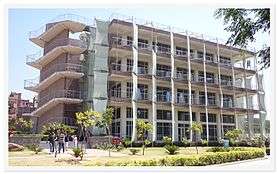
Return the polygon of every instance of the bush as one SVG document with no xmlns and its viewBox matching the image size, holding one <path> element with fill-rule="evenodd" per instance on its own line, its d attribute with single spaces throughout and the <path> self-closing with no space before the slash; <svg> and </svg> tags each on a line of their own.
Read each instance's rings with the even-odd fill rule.
<svg viewBox="0 0 277 174">
<path fill-rule="evenodd" d="M 81 161 L 83 158 L 84 154 L 84 150 L 79 147 L 74 148 L 72 149 L 73 153 L 73 156 L 76 158 L 80 157 Z"/>
<path fill-rule="evenodd" d="M 264 157 L 264 150 L 260 148 L 251 148 L 251 149 L 243 151 L 239 151 L 221 152 L 213 153 L 211 152 L 200 155 L 190 156 L 181 156 L 167 157 L 160 159 L 135 160 L 115 161 L 110 161 L 103 164 L 99 164 L 99 163 L 96 165 L 115 166 L 202 166 L 215 164 L 219 164 L 228 162 L 232 162 L 242 160 L 252 159 L 255 158 Z"/>
<path fill-rule="evenodd" d="M 128 147 L 132 144 L 132 142 L 129 138 L 124 138 L 122 141 L 122 143 L 126 149 Z"/>
<path fill-rule="evenodd" d="M 163 137 L 163 141 L 165 145 L 168 145 L 172 144 L 172 138 L 165 136 Z"/>
<path fill-rule="evenodd" d="M 179 147 L 175 145 L 165 145 L 164 147 L 166 151 L 169 155 L 174 155 L 178 153 Z"/>
<path fill-rule="evenodd" d="M 37 154 L 43 150 L 44 149 L 38 146 L 40 145 L 36 144 L 31 144 L 33 145 L 26 145 L 27 148 L 32 151 L 36 153 L 34 154 Z"/>
<path fill-rule="evenodd" d="M 137 149 L 129 149 L 129 150 L 133 156 L 134 155 L 135 155 L 141 150 Z"/>
</svg>

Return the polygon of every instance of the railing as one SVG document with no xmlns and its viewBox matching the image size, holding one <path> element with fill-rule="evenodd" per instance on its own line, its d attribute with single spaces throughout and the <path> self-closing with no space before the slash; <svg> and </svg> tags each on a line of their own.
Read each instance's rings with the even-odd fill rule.
<svg viewBox="0 0 277 174">
<path fill-rule="evenodd" d="M 121 89 L 109 89 L 108 91 L 108 95 L 109 99 L 114 100 L 118 100 L 131 99 L 132 97 L 132 91 L 121 91 Z"/>
<path fill-rule="evenodd" d="M 163 70 L 156 70 L 156 76 L 160 77 L 164 77 L 169 78 L 171 77 L 171 71 Z"/>
<path fill-rule="evenodd" d="M 138 91 L 136 98 L 137 96 L 137 100 L 151 100 L 150 95 L 149 96 L 148 92 L 140 92 L 139 88 Z M 143 91 L 145 90 L 140 90 Z"/>
<path fill-rule="evenodd" d="M 138 46 L 139 50 L 143 50 L 152 51 L 152 44 L 148 44 L 143 42 L 138 42 Z"/>
<path fill-rule="evenodd" d="M 71 90 L 56 90 L 49 92 L 48 95 L 41 97 L 39 97 L 38 102 L 39 106 L 41 106 L 48 102 L 49 101 L 55 98 L 63 98 L 78 99 L 82 99 L 83 96 L 82 95 L 81 91 Z"/>
<path fill-rule="evenodd" d="M 180 57 L 187 58 L 187 51 L 180 50 L 176 49 L 175 52 L 175 57 Z"/>
<path fill-rule="evenodd" d="M 69 38 L 61 38 L 50 42 L 45 46 L 44 51 L 45 54 L 52 50 L 53 49 L 60 46 L 69 46 L 67 45 L 78 47 L 86 49 L 84 48 L 86 48 L 86 44 L 81 41 L 81 40 Z"/>
<path fill-rule="evenodd" d="M 157 96 L 156 94 L 157 100 L 157 102 L 171 102 L 171 93 L 167 91 L 157 91 Z"/>
<path fill-rule="evenodd" d="M 95 26 L 94 21 L 93 19 L 89 19 L 78 15 L 72 14 L 63 14 L 65 15 L 60 15 L 51 20 L 46 23 L 52 23 L 64 21 L 74 21 L 87 25 L 91 26 Z M 47 30 L 46 25 L 43 25 L 38 29 L 29 32 L 29 38 L 35 38 L 39 36 Z"/>
<path fill-rule="evenodd" d="M 182 80 L 187 81 L 188 79 L 188 74 L 180 73 L 176 73 L 175 75 L 175 79 L 180 80 Z"/>
<path fill-rule="evenodd" d="M 83 72 L 84 68 L 83 66 L 79 64 L 66 63 L 62 63 L 60 64 L 56 64 L 52 66 L 44 71 L 41 71 L 40 81 L 42 81 L 47 78 L 53 74 L 57 72 L 67 71 L 80 73 Z"/>
<path fill-rule="evenodd" d="M 132 66 L 122 64 L 116 63 L 111 63 L 110 66 L 110 72 L 113 73 L 122 73 L 127 72 L 131 73 L 133 68 Z"/>
<path fill-rule="evenodd" d="M 228 86 L 233 86 L 233 85 L 232 81 L 226 80 L 221 79 L 221 85 Z"/>
<path fill-rule="evenodd" d="M 43 56 L 43 52 L 44 51 L 40 50 L 38 51 L 34 54 L 27 55 L 26 58 L 26 63 L 32 63 L 36 61 Z"/>
<path fill-rule="evenodd" d="M 138 67 L 138 75 L 150 75 L 148 68 L 149 67 Z"/>
<path fill-rule="evenodd" d="M 29 88 L 33 88 L 37 86 L 39 83 L 39 77 L 35 77 L 37 78 L 24 80 L 24 87 L 25 89 Z"/>
</svg>

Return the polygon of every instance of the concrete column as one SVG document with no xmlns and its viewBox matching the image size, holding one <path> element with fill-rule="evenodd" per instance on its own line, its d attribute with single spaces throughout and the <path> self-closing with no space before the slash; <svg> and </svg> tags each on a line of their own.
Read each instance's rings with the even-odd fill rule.
<svg viewBox="0 0 277 174">
<path fill-rule="evenodd" d="M 204 75 L 204 81 L 205 97 L 205 107 L 206 123 L 206 130 L 202 130 L 205 131 L 206 131 L 207 139 L 205 140 L 209 141 L 209 132 L 208 117 L 208 111 L 207 107 L 208 103 L 207 88 L 207 84 L 205 83 L 207 83 L 206 70 L 206 49 L 204 37 L 203 40 L 203 59 Z M 203 37 L 203 35 L 201 36 Z"/>
<path fill-rule="evenodd" d="M 122 107 L 121 108 L 121 113 L 120 126 L 121 124 L 120 132 L 121 136 L 120 134 L 121 137 L 126 137 L 126 107 L 124 106 Z"/>
<path fill-rule="evenodd" d="M 137 78 L 138 60 L 138 27 L 133 20 L 133 48 L 132 46 L 133 52 L 133 69 L 132 73 L 133 87 L 132 106 L 133 110 L 133 128 L 132 137 L 132 141 L 135 141 L 137 137 L 136 133 L 136 129 L 137 111 L 137 105 L 136 101 L 137 95 L 137 82 L 138 78 Z"/>
<path fill-rule="evenodd" d="M 196 121 L 197 122 L 198 122 L 202 124 L 201 120 L 200 119 L 200 113 L 198 112 L 195 113 Z M 201 138 L 201 134 L 197 134 L 196 136 L 196 140 L 199 141 Z M 205 131 L 204 129 L 203 131 Z"/>
<path fill-rule="evenodd" d="M 192 94 L 191 91 L 191 70 L 190 55 L 190 40 L 188 32 L 187 33 L 187 42 L 188 58 L 188 79 L 189 95 L 189 105 L 190 121 L 190 129 L 192 125 L 192 105 L 191 107 L 192 103 L 191 98 L 192 98 L 191 95 Z M 190 140 L 192 140 L 192 131 L 190 131 Z"/>
<path fill-rule="evenodd" d="M 156 101 L 156 68 L 157 64 L 156 59 L 156 53 L 157 51 L 155 47 L 153 50 L 152 48 L 152 121 L 153 127 L 152 136 L 152 140 L 153 142 L 156 141 L 157 137 L 156 139 L 157 132 L 156 123 L 157 121 L 156 116 L 157 112 Z M 157 40 L 155 37 L 155 42 L 157 42 Z"/>
<path fill-rule="evenodd" d="M 176 128 L 176 124 L 177 122 L 175 114 L 175 107 L 174 105 L 175 101 L 175 97 L 176 93 L 175 92 L 174 75 L 175 71 L 173 70 L 175 69 L 174 58 L 175 51 L 174 46 L 174 39 L 173 32 L 170 32 L 171 51 L 171 96 L 171 104 L 172 120 L 172 141 L 174 142 L 178 140 L 178 138 Z"/>
<path fill-rule="evenodd" d="M 222 139 L 223 125 L 221 122 L 222 122 L 220 114 L 218 114 L 216 115 L 216 119 L 217 123 L 216 121 L 217 125 L 217 136 L 218 140 Z"/>
</svg>

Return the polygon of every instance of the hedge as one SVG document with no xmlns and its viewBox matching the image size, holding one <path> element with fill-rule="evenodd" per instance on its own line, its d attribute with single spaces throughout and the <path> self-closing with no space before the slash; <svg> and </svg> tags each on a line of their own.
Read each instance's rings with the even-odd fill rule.
<svg viewBox="0 0 277 174">
<path fill-rule="evenodd" d="M 252 148 L 248 150 L 239 151 L 219 152 L 213 153 L 215 152 L 207 152 L 204 154 L 192 156 L 183 156 L 167 157 L 159 159 L 137 160 L 114 161 L 109 161 L 103 164 L 97 163 L 94 165 L 103 166 L 156 166 L 203 166 L 215 164 L 219 164 L 223 163 L 230 162 L 245 160 L 257 158 L 264 157 L 265 154 L 263 149 L 259 148 Z"/>
</svg>

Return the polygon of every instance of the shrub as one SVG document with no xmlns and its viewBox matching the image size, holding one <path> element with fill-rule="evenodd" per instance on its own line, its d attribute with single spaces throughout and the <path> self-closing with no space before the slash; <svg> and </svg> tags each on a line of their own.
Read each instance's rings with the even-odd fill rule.
<svg viewBox="0 0 277 174">
<path fill-rule="evenodd" d="M 223 148 L 225 147 L 213 147 L 208 149 L 207 148 L 206 152 L 222 152 L 237 151 L 246 151 L 252 149 L 252 148 L 235 147 Z"/>
<path fill-rule="evenodd" d="M 30 150 L 34 152 L 36 153 L 34 154 L 37 154 L 43 150 L 44 149 L 38 146 L 40 145 L 36 144 L 31 144 L 33 145 L 27 145 L 26 147 Z"/>
<path fill-rule="evenodd" d="M 129 149 L 129 150 L 133 156 L 134 155 L 135 155 L 141 150 L 137 149 Z"/>
<path fill-rule="evenodd" d="M 178 153 L 179 147 L 175 145 L 165 145 L 164 147 L 166 151 L 169 155 L 173 155 Z"/>
<path fill-rule="evenodd" d="M 182 142 L 182 144 L 186 147 L 190 146 L 191 142 L 188 140 L 186 139 L 188 138 L 183 138 L 181 142 Z"/>
<path fill-rule="evenodd" d="M 128 147 L 132 144 L 132 142 L 129 138 L 125 138 L 122 140 L 122 144 L 125 145 L 123 146 L 127 148 Z"/>
<path fill-rule="evenodd" d="M 165 136 L 164 135 L 163 140 L 164 144 L 167 145 L 171 145 L 172 143 L 172 138 Z"/>
<path fill-rule="evenodd" d="M 260 148 L 251 148 L 251 149 L 243 151 L 236 151 L 222 152 L 212 153 L 212 152 L 199 155 L 191 156 L 181 156 L 167 157 L 159 159 L 136 160 L 114 161 L 110 161 L 103 164 L 101 165 L 110 166 L 202 166 L 215 164 L 219 164 L 228 162 L 232 162 L 240 160 L 244 160 L 262 157 L 264 157 L 264 150 Z M 100 165 L 102 164 L 98 164 L 96 165 Z"/>
<path fill-rule="evenodd" d="M 78 147 L 72 149 L 73 153 L 73 156 L 76 158 L 80 157 L 81 161 L 83 158 L 84 154 L 84 150 L 82 148 Z"/>
<path fill-rule="evenodd" d="M 203 146 L 208 146 L 208 141 L 206 140 L 201 140 L 202 147 Z"/>
</svg>

